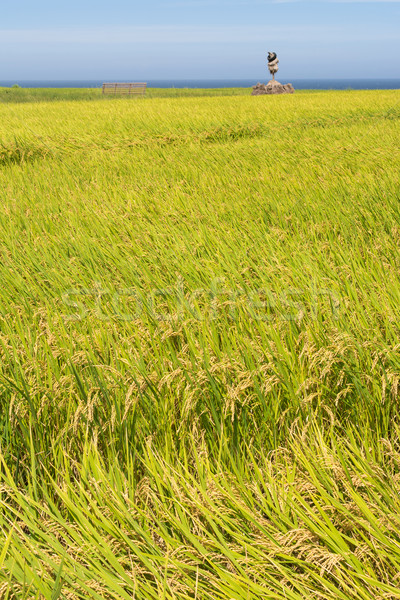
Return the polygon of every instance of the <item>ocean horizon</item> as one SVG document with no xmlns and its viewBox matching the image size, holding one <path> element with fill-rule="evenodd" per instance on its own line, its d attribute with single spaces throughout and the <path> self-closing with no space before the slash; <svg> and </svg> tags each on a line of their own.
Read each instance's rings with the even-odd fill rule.
<svg viewBox="0 0 400 600">
<path fill-rule="evenodd" d="M 400 78 L 386 79 L 293 79 L 281 76 L 282 83 L 292 83 L 298 89 L 342 90 L 351 89 L 359 90 L 366 89 L 400 89 Z M 257 78 L 251 79 L 186 79 L 146 80 L 149 88 L 200 88 L 211 89 L 215 88 L 250 87 L 258 83 Z M 102 80 L 27 80 L 16 79 L 0 81 L 0 87 L 10 87 L 16 84 L 24 88 L 100 88 L 103 82 L 126 81 L 142 81 L 144 78 L 131 78 L 106 78 Z M 266 83 L 269 79 L 260 77 L 259 81 Z"/>
</svg>

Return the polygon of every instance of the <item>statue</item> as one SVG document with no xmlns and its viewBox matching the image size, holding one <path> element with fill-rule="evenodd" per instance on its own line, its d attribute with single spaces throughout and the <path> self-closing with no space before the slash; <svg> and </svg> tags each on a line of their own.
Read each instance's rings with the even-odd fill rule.
<svg viewBox="0 0 400 600">
<path fill-rule="evenodd" d="M 279 70 L 278 63 L 279 65 L 279 61 L 277 58 L 277 54 L 274 52 L 269 52 L 268 55 L 268 68 L 273 78 L 274 81 L 275 79 L 275 75 L 278 71 Z"/>
<path fill-rule="evenodd" d="M 276 81 L 275 76 L 279 69 L 278 65 L 279 61 L 275 52 L 268 52 L 268 67 L 269 71 L 272 76 L 272 80 L 269 81 L 267 85 L 259 83 L 253 87 L 252 95 L 275 94 L 279 94 L 294 93 L 294 89 L 292 84 L 283 85 Z"/>
</svg>

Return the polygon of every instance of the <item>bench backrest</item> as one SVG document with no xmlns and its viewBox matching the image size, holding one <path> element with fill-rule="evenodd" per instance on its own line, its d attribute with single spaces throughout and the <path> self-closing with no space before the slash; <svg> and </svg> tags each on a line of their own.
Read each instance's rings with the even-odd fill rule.
<svg viewBox="0 0 400 600">
<path fill-rule="evenodd" d="M 103 83 L 102 90 L 103 94 L 122 95 L 144 95 L 146 91 L 147 83 Z"/>
</svg>

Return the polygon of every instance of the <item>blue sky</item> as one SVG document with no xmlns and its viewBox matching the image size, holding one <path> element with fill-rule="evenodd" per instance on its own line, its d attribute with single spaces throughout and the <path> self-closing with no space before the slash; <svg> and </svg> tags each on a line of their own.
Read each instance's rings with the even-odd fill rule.
<svg viewBox="0 0 400 600">
<path fill-rule="evenodd" d="M 266 79 L 266 55 L 269 50 L 277 51 L 280 59 L 280 77 L 286 80 L 293 78 L 400 78 L 400 0 L 317 1 L 249 0 L 105 0 L 71 0 L 59 3 L 55 0 L 8 0 L 0 10 L 0 80 L 35 79 L 118 79 L 145 80 L 158 79 L 235 78 Z"/>
</svg>

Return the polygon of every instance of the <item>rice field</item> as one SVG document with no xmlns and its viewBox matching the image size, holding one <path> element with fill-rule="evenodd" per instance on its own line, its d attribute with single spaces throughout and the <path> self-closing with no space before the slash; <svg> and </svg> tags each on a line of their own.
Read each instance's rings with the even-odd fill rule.
<svg viewBox="0 0 400 600">
<path fill-rule="evenodd" d="M 0 543 L 0 598 L 8 600 L 256 600 L 400 600 L 400 142 L 400 91 L 315 92 L 276 97 L 252 97 L 242 89 L 205 95 L 154 93 L 143 99 L 103 99 L 99 96 L 55 98 L 45 92 L 12 90 L 14 101 L 0 89 Z"/>
</svg>

